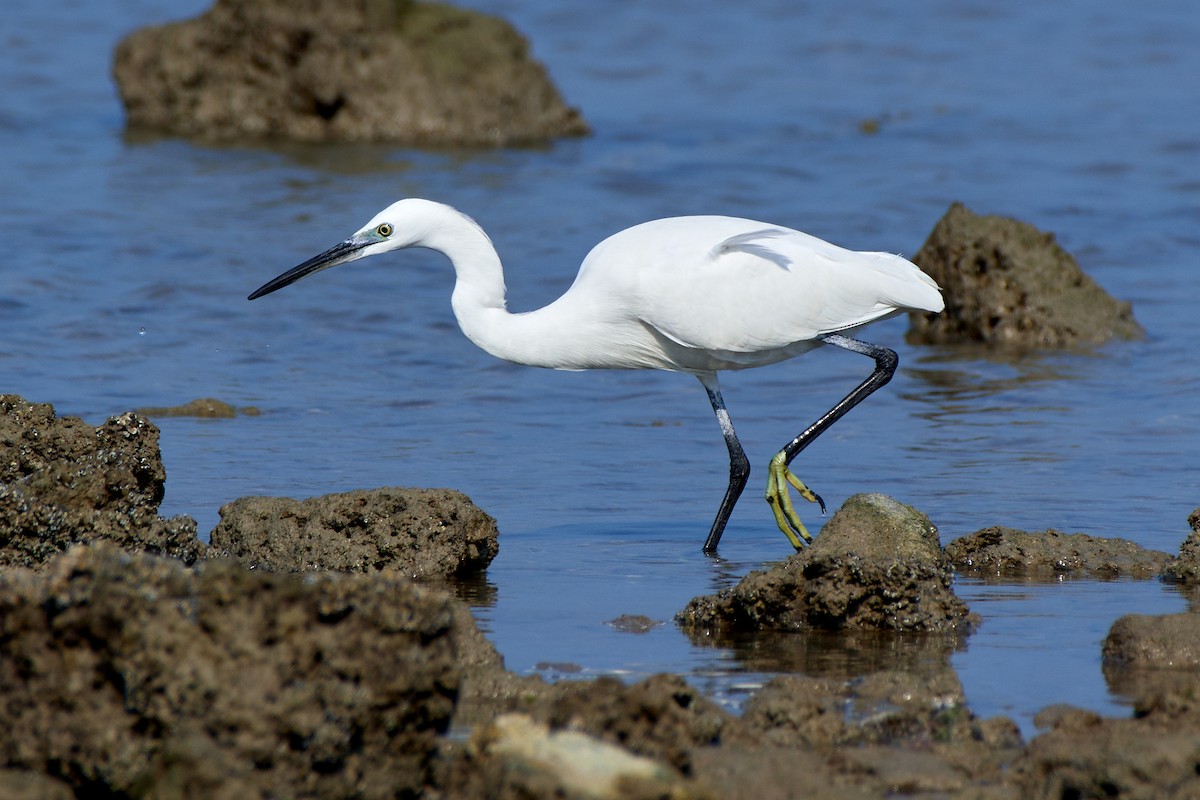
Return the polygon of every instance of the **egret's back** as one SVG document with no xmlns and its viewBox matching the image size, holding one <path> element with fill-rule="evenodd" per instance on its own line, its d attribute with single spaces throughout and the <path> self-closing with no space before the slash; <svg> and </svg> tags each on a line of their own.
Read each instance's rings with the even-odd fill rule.
<svg viewBox="0 0 1200 800">
<path fill-rule="evenodd" d="M 695 371 L 742 368 L 784 359 L 813 348 L 819 335 L 851 329 L 907 309 L 937 312 L 944 306 L 937 284 L 900 255 L 849 251 L 799 231 L 738 218 L 707 216 L 673 218 L 648 222 L 623 231 L 598 244 L 586 258 L 569 293 L 604 303 L 608 314 L 615 306 L 663 338 L 679 368 Z"/>
</svg>

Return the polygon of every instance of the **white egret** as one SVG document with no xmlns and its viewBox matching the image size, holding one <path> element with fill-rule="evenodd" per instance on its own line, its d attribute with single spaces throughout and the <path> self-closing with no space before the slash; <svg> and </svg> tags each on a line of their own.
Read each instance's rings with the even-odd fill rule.
<svg viewBox="0 0 1200 800">
<path fill-rule="evenodd" d="M 790 501 L 789 483 L 808 501 L 825 504 L 787 468 L 796 455 L 840 417 L 892 378 L 898 362 L 895 351 L 845 336 L 854 329 L 909 309 L 938 313 L 944 306 L 938 285 L 914 265 L 896 254 L 850 251 L 801 232 L 773 224 L 721 216 L 694 216 L 663 219 L 637 225 L 603 240 L 586 256 L 570 289 L 557 300 L 539 310 L 515 314 L 507 311 L 502 263 L 489 237 L 471 218 L 444 204 L 407 198 L 390 205 L 349 238 L 270 281 L 249 295 L 251 301 L 323 269 L 394 250 L 418 246 L 442 252 L 457 272 L 451 303 L 461 330 L 475 344 L 494 356 L 521 364 L 567 370 L 607 368 L 667 370 L 694 374 L 705 388 L 728 447 L 730 466 L 729 484 L 704 545 L 705 552 L 714 553 L 732 511 L 749 477 L 750 465 L 736 435 L 719 388 L 717 372 L 755 367 L 796 357 L 825 343 L 872 357 L 876 365 L 873 373 L 836 405 L 788 443 L 770 462 L 766 495 L 780 529 L 797 549 L 812 540 Z"/>
</svg>

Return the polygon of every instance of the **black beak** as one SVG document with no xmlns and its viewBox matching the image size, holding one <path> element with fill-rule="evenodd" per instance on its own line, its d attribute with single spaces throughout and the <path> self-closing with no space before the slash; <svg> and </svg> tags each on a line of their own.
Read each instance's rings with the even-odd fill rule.
<svg viewBox="0 0 1200 800">
<path fill-rule="evenodd" d="M 358 258 L 362 249 L 373 242 L 369 238 L 357 236 L 342 242 L 280 275 L 264 284 L 249 295 L 247 300 L 253 300 L 287 286 L 311 274 Z"/>
</svg>

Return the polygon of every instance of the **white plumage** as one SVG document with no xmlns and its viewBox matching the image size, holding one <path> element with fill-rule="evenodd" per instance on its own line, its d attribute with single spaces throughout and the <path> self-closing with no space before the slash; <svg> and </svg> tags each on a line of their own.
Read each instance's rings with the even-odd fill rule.
<svg viewBox="0 0 1200 800">
<path fill-rule="evenodd" d="M 486 233 L 471 219 L 447 205 L 409 198 L 385 208 L 349 239 L 272 280 L 249 296 L 255 299 L 320 270 L 371 255 L 408 247 L 426 247 L 446 254 L 458 274 L 451 302 L 461 329 L 477 346 L 502 359 L 535 366 L 572 370 L 600 368 L 673 370 L 695 374 L 707 389 L 731 454 L 731 482 L 704 548 L 713 552 L 750 471 L 718 390 L 716 372 L 760 366 L 793 357 L 827 343 L 873 356 L 878 364 L 874 374 L 772 460 L 768 493 L 778 524 L 797 548 L 809 537 L 791 505 L 784 482 L 795 486 L 807 499 L 819 501 L 787 468 L 787 463 L 825 428 L 890 378 L 895 366 L 894 352 L 844 336 L 861 326 L 906 310 L 941 312 L 944 303 L 936 283 L 900 255 L 846 250 L 796 230 L 751 220 L 719 216 L 677 217 L 642 223 L 603 240 L 586 256 L 572 285 L 558 300 L 538 310 L 516 314 L 506 311 L 502 263 Z"/>
</svg>

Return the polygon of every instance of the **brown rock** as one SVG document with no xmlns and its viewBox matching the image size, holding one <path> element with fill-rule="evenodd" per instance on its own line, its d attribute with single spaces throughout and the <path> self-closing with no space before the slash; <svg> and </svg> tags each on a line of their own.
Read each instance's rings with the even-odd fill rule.
<svg viewBox="0 0 1200 800">
<path fill-rule="evenodd" d="M 191 564 L 204 553 L 205 545 L 196 538 L 195 521 L 188 517 L 162 519 L 156 514 L 164 493 L 165 473 L 158 445 L 158 428 L 135 412 L 115 416 L 95 429 L 77 417 L 57 418 L 51 405 L 29 403 L 15 395 L 0 395 L 0 565 L 36 567 L 75 544 L 107 538 L 128 549 L 169 555 Z"/>
<path fill-rule="evenodd" d="M 440 4 L 399 0 L 355 0 L 333 4 L 310 0 L 218 0 L 211 10 L 196 19 L 139 30 L 122 41 L 115 52 L 114 73 L 130 127 L 211 139 L 287 139 L 303 141 L 392 141 L 423 145 L 507 146 L 587 133 L 587 127 L 576 110 L 566 107 L 540 64 L 529 57 L 527 41 L 501 19 Z"/>
<path fill-rule="evenodd" d="M 1102 656 L 1105 664 L 1132 667 L 1177 668 L 1200 669 L 1200 615 L 1192 612 L 1157 616 L 1136 614 L 1122 616 L 1114 622 L 1103 644 Z"/>
<path fill-rule="evenodd" d="M 212 398 L 200 398 L 178 406 L 162 407 L 149 407 L 137 409 L 137 413 L 149 417 L 191 417 L 208 419 L 223 418 L 233 418 L 240 414 L 248 416 L 257 416 L 260 412 L 256 407 L 244 407 L 239 409 L 223 401 Z"/>
<path fill-rule="evenodd" d="M 1108 797 L 1181 800 L 1198 796 L 1196 764 L 1200 763 L 1200 734 L 1193 720 L 1167 719 L 1157 715 L 1136 719 L 1111 720 L 1086 712 L 1060 715 L 1052 730 L 1035 738 L 1021 757 L 1010 766 L 1011 777 L 1021 788 L 1021 797 L 1036 800 L 1057 800 L 1061 798 L 1099 798 Z"/>
<path fill-rule="evenodd" d="M 371 572 L 387 569 L 398 570 L 411 577 L 438 577 L 485 569 L 498 552 L 498 534 L 494 520 L 458 491 L 439 489 L 381 488 L 320 496 L 301 501 L 269 497 L 244 497 L 220 508 L 221 520 L 211 534 L 210 547 L 214 553 L 231 556 L 248 567 L 288 572 L 331 570 L 342 572 Z"/>
<path fill-rule="evenodd" d="M 680 677 L 665 674 L 655 676 L 630 686 L 610 678 L 602 678 L 590 683 L 570 682 L 561 683 L 539 704 L 530 709 L 531 715 L 555 729 L 566 728 L 583 731 L 601 739 L 621 746 L 633 753 L 665 763 L 685 775 L 691 773 L 691 751 L 698 746 L 712 746 L 738 728 L 737 720 L 706 699 Z"/>
<path fill-rule="evenodd" d="M 910 342 L 941 344 L 945 343 L 978 342 L 1016 348 L 1056 348 L 1102 343 L 1112 339 L 1138 339 L 1144 335 L 1128 303 L 1115 300 L 1081 270 L 1073 258 L 1056 243 L 1052 234 L 1043 233 L 1029 224 L 1001 216 L 978 216 L 959 203 L 954 203 L 939 222 L 913 260 L 942 287 L 947 309 L 941 314 L 910 313 L 911 326 L 907 337 Z"/>
<path fill-rule="evenodd" d="M 0 796 L 6 800 L 76 800 L 76 795 L 66 783 L 41 774 L 20 770 L 0 769 Z"/>
<path fill-rule="evenodd" d="M 947 545 L 946 552 L 957 569 L 964 574 L 1015 577 L 1041 577 L 1049 579 L 1062 574 L 1090 575 L 1097 577 L 1152 577 L 1158 575 L 1171 560 L 1170 554 L 1144 548 L 1131 541 L 1118 538 L 1100 538 L 1081 533 L 1065 534 L 1053 529 L 1037 532 L 1029 532 L 995 525 L 962 537 Z"/>
<path fill-rule="evenodd" d="M 120 551 L 109 543 L 75 548 L 52 563 L 44 576 L 11 569 L 0 576 L 0 703 L 6 722 L 0 729 L 0 763 L 64 780 L 81 796 L 332 797 L 388 797 L 417 794 L 426 780 L 437 736 L 448 724 L 459 679 L 452 637 L 454 599 L 387 576 L 324 575 L 307 578 L 251 572 L 230 561 L 206 561 L 190 571 L 177 561 Z M 192 794 L 173 793 L 186 786 Z"/>
<path fill-rule="evenodd" d="M 886 496 L 873 494 L 849 497 L 809 548 L 767 571 L 750 572 L 734 589 L 694 599 L 677 617 L 678 624 L 694 636 L 713 629 L 736 630 L 793 629 L 805 626 L 833 629 L 849 628 L 918 631 L 968 630 L 975 623 L 964 603 L 951 591 L 952 569 L 939 548 L 937 530 L 925 515 Z"/>
</svg>

